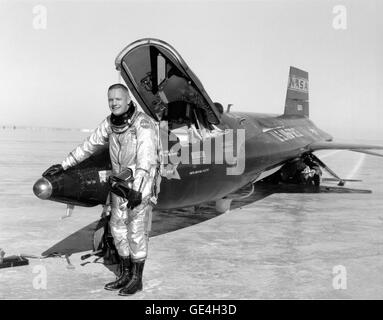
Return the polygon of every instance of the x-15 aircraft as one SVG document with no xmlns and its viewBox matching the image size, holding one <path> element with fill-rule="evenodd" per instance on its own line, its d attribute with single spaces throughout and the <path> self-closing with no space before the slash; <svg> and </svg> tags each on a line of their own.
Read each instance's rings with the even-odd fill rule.
<svg viewBox="0 0 383 320">
<path fill-rule="evenodd" d="M 284 113 L 280 115 L 265 114 L 224 111 L 222 105 L 213 102 L 198 79 L 179 54 L 171 45 L 156 39 L 141 39 L 127 46 L 116 58 L 115 64 L 134 98 L 145 112 L 157 121 L 161 139 L 162 150 L 161 157 L 161 170 L 162 180 L 156 209 L 170 209 L 196 205 L 209 201 L 216 201 L 218 210 L 224 211 L 229 209 L 231 194 L 238 190 L 261 180 L 274 185 L 282 183 L 295 184 L 309 184 L 316 188 L 320 186 L 322 169 L 327 171 L 342 187 L 346 180 L 342 179 L 313 154 L 314 151 L 328 149 L 341 149 L 383 156 L 372 149 L 383 149 L 383 146 L 339 143 L 333 142 L 331 136 L 317 127 L 309 118 L 309 88 L 308 73 L 297 68 L 290 67 Z M 107 179 L 111 172 L 111 165 L 107 148 L 102 152 L 92 156 L 74 167 L 57 175 L 40 178 L 34 185 L 33 190 L 37 197 L 67 204 L 70 210 L 74 205 L 83 206 L 105 205 L 109 190 Z M 98 222 L 84 228 L 81 232 L 67 238 L 66 247 L 63 241 L 42 254 L 68 254 L 85 250 L 96 249 L 89 235 L 101 226 Z M 79 237 L 85 234 L 87 241 L 79 241 Z"/>
</svg>

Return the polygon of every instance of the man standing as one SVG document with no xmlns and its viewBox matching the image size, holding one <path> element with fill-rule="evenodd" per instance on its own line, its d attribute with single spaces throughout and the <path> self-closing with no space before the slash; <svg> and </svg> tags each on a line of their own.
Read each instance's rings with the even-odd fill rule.
<svg viewBox="0 0 383 320">
<path fill-rule="evenodd" d="M 150 230 L 151 223 L 152 205 L 156 202 L 160 184 L 158 149 L 158 127 L 149 116 L 139 111 L 131 100 L 128 89 L 123 84 L 114 84 L 108 88 L 108 101 L 111 115 L 106 118 L 85 141 L 71 152 L 61 165 L 55 165 L 49 168 L 43 175 L 55 174 L 71 167 L 84 160 L 108 144 L 112 167 L 112 173 L 115 177 L 130 168 L 133 173 L 134 181 L 130 190 L 126 194 L 126 198 L 111 192 L 111 218 L 109 223 L 114 242 L 121 259 L 121 274 L 118 279 L 105 285 L 106 290 L 120 290 L 119 295 L 129 295 L 142 290 L 142 276 L 144 265 L 148 250 L 148 234 Z"/>
</svg>

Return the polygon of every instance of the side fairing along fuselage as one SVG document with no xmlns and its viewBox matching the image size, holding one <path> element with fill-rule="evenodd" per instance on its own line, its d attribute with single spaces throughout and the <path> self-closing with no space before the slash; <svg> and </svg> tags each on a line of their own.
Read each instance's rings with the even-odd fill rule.
<svg viewBox="0 0 383 320">
<path fill-rule="evenodd" d="M 299 156 L 308 151 L 308 145 L 316 141 L 327 141 L 331 139 L 329 135 L 319 129 L 307 118 L 285 118 L 280 116 L 246 113 L 223 113 L 220 128 L 226 130 L 229 140 L 224 133 L 223 137 L 211 138 L 207 145 L 211 146 L 211 164 L 179 164 L 177 168 L 180 179 L 171 179 L 163 178 L 161 185 L 161 191 L 158 204 L 160 208 L 171 208 L 196 204 L 207 201 L 219 199 L 260 178 L 272 173 L 284 163 Z M 239 141 L 232 143 L 232 135 L 235 139 L 241 136 L 237 132 L 242 130 L 244 134 L 244 148 L 238 145 Z M 220 159 L 222 153 L 224 158 L 224 164 L 217 164 L 216 158 Z M 222 144 L 222 148 L 218 148 L 218 155 L 215 146 L 220 143 Z M 230 137 L 230 129 L 234 132 Z M 203 144 L 199 148 L 203 150 Z M 190 145 L 189 149 L 194 148 Z"/>
</svg>

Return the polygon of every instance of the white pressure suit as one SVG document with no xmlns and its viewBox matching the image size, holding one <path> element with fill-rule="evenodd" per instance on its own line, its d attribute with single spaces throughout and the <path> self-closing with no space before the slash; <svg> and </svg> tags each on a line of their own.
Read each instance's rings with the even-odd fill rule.
<svg viewBox="0 0 383 320">
<path fill-rule="evenodd" d="M 132 169 L 134 178 L 133 189 L 142 193 L 142 203 L 133 209 L 129 209 L 122 204 L 127 201 L 111 192 L 111 212 L 110 227 L 114 242 L 120 256 L 126 257 L 130 255 L 132 259 L 138 261 L 146 258 L 148 249 L 148 235 L 151 225 L 152 207 L 156 202 L 159 190 L 160 176 L 159 172 L 158 137 L 158 125 L 147 115 L 135 109 L 128 124 L 121 128 L 113 126 L 109 115 L 85 141 L 72 151 L 62 163 L 64 170 L 73 166 L 82 161 L 108 144 L 112 166 L 112 174 L 116 175 L 128 168 Z"/>
</svg>

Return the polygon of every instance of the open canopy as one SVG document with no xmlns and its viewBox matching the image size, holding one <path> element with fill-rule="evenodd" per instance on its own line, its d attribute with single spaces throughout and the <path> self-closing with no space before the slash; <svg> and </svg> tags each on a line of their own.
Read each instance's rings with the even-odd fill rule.
<svg viewBox="0 0 383 320">
<path fill-rule="evenodd" d="M 143 39 L 132 43 L 125 48 L 117 57 L 115 63 L 131 92 L 144 111 L 150 115 L 156 120 L 178 116 L 181 118 L 187 117 L 184 111 L 193 108 L 203 110 L 207 121 L 212 124 L 218 124 L 219 120 L 217 112 L 213 103 L 205 91 L 201 83 L 194 73 L 189 68 L 181 57 L 170 45 L 160 40 L 154 39 Z"/>
</svg>

